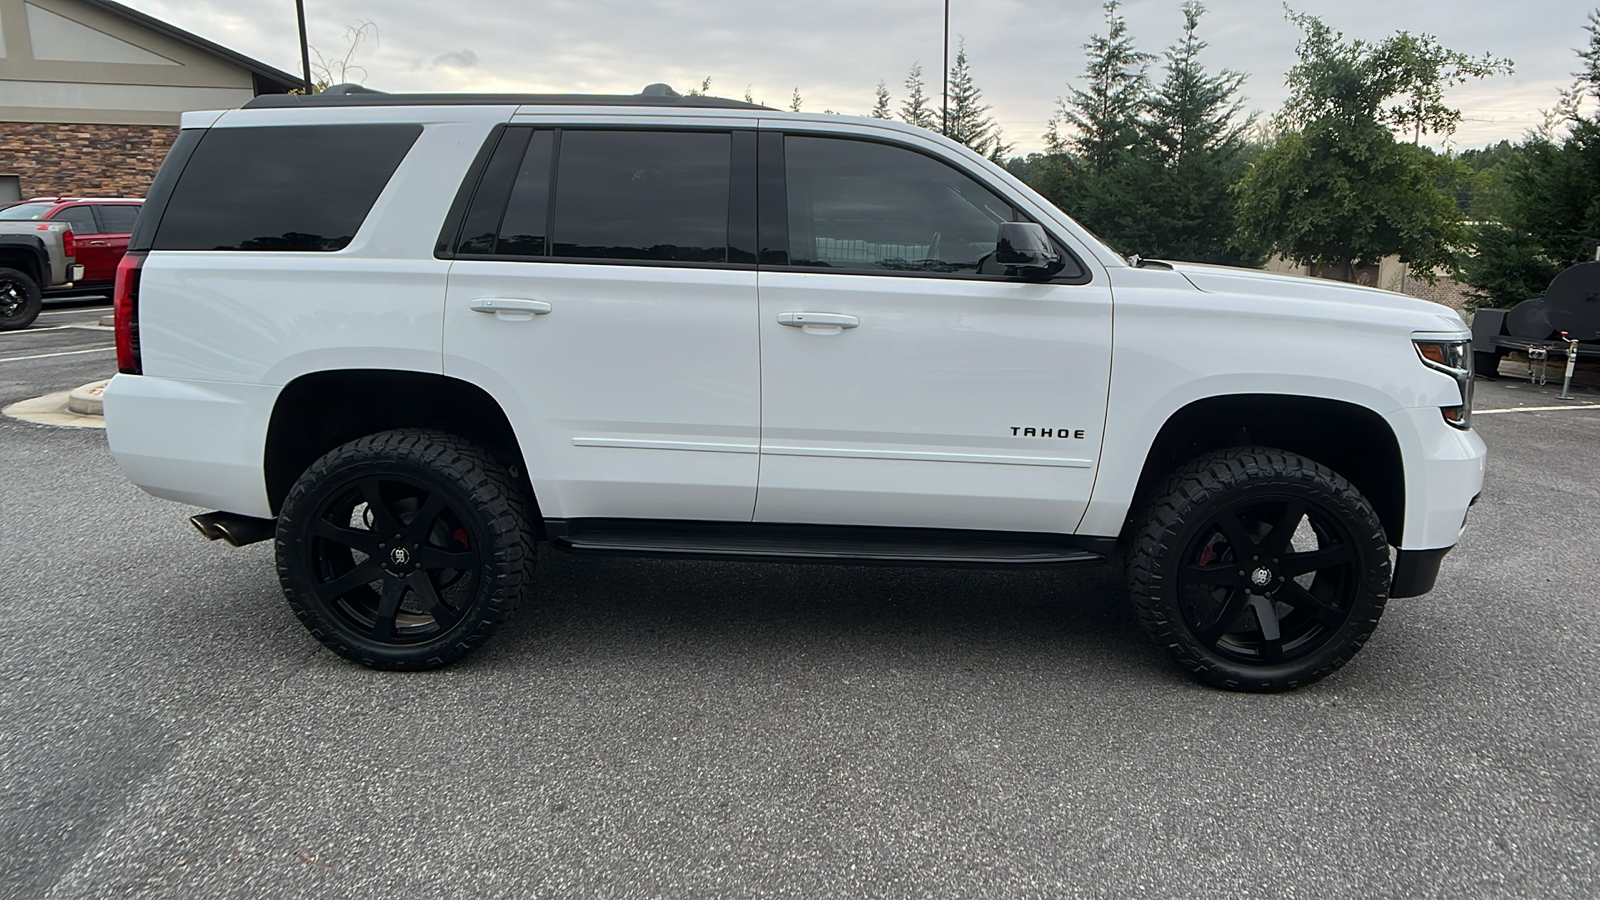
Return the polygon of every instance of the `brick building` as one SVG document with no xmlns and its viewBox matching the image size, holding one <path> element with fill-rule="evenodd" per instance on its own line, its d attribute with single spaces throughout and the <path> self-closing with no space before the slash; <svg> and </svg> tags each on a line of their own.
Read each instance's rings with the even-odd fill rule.
<svg viewBox="0 0 1600 900">
<path fill-rule="evenodd" d="M 0 201 L 37 196 L 142 196 L 176 134 L 181 111 L 236 107 L 261 93 L 283 93 L 301 86 L 300 79 L 110 0 L 0 0 Z"/>
</svg>

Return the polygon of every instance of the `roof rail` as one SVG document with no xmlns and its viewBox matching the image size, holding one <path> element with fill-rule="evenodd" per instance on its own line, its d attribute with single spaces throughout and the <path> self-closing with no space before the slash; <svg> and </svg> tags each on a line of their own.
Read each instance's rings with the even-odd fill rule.
<svg viewBox="0 0 1600 900">
<path fill-rule="evenodd" d="M 387 93 L 355 84 L 339 84 L 312 95 L 261 95 L 243 105 L 245 109 L 312 107 L 372 106 L 491 105 L 561 105 L 752 109 L 765 110 L 770 108 L 755 103 L 701 95 L 681 95 L 663 82 L 647 86 L 637 95 L 569 94 L 499 94 Z"/>
</svg>

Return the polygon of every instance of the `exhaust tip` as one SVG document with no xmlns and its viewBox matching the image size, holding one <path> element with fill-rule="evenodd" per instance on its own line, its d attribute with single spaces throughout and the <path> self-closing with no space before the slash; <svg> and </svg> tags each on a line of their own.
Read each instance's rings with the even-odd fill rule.
<svg viewBox="0 0 1600 900">
<path fill-rule="evenodd" d="M 276 533 L 276 519 L 265 519 L 218 511 L 194 516 L 190 520 L 197 530 L 209 540 L 223 540 L 236 548 L 268 539 Z"/>
</svg>

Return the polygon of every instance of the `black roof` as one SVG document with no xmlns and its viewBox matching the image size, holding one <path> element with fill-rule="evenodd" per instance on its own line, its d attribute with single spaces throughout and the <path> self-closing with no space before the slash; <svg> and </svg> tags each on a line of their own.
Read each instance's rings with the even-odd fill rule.
<svg viewBox="0 0 1600 900">
<path fill-rule="evenodd" d="M 699 95 L 682 96 L 664 84 L 652 84 L 636 95 L 567 94 L 506 94 L 386 93 L 354 85 L 337 85 L 314 95 L 261 95 L 243 105 L 245 109 L 312 107 L 468 105 L 546 105 L 635 106 L 683 108 L 714 108 L 764 110 L 768 107 L 736 100 Z"/>
<path fill-rule="evenodd" d="M 282 71 L 165 22 L 111 0 L 80 0 L 85 4 L 222 59 L 248 71 L 254 76 L 254 87 L 257 94 L 281 94 L 292 89 L 300 89 L 305 85 L 302 78 Z"/>
</svg>

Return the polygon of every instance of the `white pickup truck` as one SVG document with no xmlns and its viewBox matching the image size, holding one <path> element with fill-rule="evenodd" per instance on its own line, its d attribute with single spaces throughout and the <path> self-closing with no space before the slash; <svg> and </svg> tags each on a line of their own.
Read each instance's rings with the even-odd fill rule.
<svg viewBox="0 0 1600 900">
<path fill-rule="evenodd" d="M 926 130 L 873 119 L 790 113 L 654 87 L 633 96 L 410 96 L 361 91 L 257 98 L 241 109 L 188 114 L 139 218 L 114 291 L 120 371 L 104 393 L 110 451 L 130 478 L 152 494 L 216 510 L 193 519 L 204 535 L 238 544 L 275 538 L 278 576 L 297 617 L 331 650 L 368 666 L 409 670 L 450 664 L 483 643 L 525 593 L 540 542 L 564 552 L 849 564 L 1038 567 L 1125 559 L 1130 598 L 1151 635 L 1194 678 L 1232 690 L 1284 690 L 1321 678 L 1345 663 L 1372 635 L 1387 601 L 1428 592 L 1482 485 L 1486 450 L 1470 424 L 1469 330 L 1450 309 L 1383 291 L 1259 272 L 1125 259 L 991 161 Z"/>
<path fill-rule="evenodd" d="M 73 234 L 66 223 L 42 221 L 0 221 L 0 331 L 26 328 L 40 313 L 43 289 L 68 287 L 83 277 L 83 266 L 75 263 L 76 250 Z"/>
</svg>

